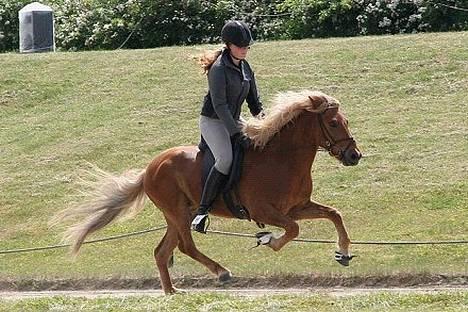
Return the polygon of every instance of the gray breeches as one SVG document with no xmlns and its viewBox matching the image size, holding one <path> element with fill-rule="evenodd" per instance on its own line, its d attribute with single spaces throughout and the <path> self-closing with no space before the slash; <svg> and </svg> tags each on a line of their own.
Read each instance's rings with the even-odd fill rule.
<svg viewBox="0 0 468 312">
<path fill-rule="evenodd" d="M 229 133 L 221 120 L 217 119 L 210 118 L 205 116 L 200 116 L 199 125 L 202 135 L 208 145 L 214 156 L 215 160 L 215 168 L 220 172 L 226 175 L 228 174 L 231 166 L 233 157 L 232 152 L 232 148 Z"/>
</svg>

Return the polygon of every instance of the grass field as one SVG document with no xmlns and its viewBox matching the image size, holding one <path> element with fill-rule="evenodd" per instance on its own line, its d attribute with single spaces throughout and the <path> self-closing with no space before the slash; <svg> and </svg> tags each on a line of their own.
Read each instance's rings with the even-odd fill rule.
<svg viewBox="0 0 468 312">
<path fill-rule="evenodd" d="M 350 127 L 365 156 L 357 167 L 344 167 L 326 154 L 320 154 L 313 166 L 314 199 L 340 208 L 353 240 L 440 240 L 467 239 L 468 201 L 467 123 L 468 93 L 468 32 L 255 43 L 248 60 L 255 70 L 265 106 L 278 91 L 318 89 L 339 99 L 350 122 Z M 59 241 L 62 228 L 48 229 L 47 222 L 53 214 L 79 199 L 79 172 L 91 163 L 117 174 L 129 168 L 144 168 L 155 155 L 172 146 L 197 143 L 199 135 L 197 123 L 202 99 L 206 89 L 206 80 L 191 57 L 212 46 L 186 46 L 148 50 L 20 55 L 0 53 L 0 250 L 54 244 Z M 404 273 L 467 274 L 468 249 L 466 245 L 422 246 L 354 246 L 353 252 L 359 256 L 349 268 L 342 268 L 332 260 L 334 246 L 292 243 L 277 254 L 266 248 L 249 249 L 256 242 L 240 238 L 194 235 L 201 250 L 230 269 L 238 276 L 265 276 L 285 274 L 341 276 L 345 277 Z M 156 276 L 152 250 L 164 233 L 160 232 L 129 239 L 85 246 L 80 257 L 73 262 L 64 250 L 33 253 L 0 255 L 0 279 L 17 280 L 25 279 L 151 277 Z M 161 214 L 150 203 L 136 219 L 112 225 L 94 238 L 134 231 L 164 224 Z M 333 239 L 336 235 L 332 224 L 325 221 L 301 222 L 301 237 Z M 173 276 L 208 276 L 207 270 L 176 251 L 176 264 L 172 272 Z M 213 218 L 211 229 L 253 233 L 258 231 L 254 223 Z"/>
<path fill-rule="evenodd" d="M 0 300 L 0 311 L 10 312 L 43 311 L 177 311 L 274 311 L 305 311 L 309 312 L 316 311 L 357 311 L 361 312 L 368 311 L 422 311 L 465 311 L 468 307 L 468 292 L 451 292 L 435 294 L 395 294 L 383 292 L 378 294 L 337 297 L 322 295 L 267 295 L 250 297 L 209 293 L 202 293 L 187 295 L 179 295 L 167 297 L 152 297 L 148 296 L 116 298 L 100 298 L 94 299 L 59 297 L 37 299 L 15 300 Z"/>
</svg>

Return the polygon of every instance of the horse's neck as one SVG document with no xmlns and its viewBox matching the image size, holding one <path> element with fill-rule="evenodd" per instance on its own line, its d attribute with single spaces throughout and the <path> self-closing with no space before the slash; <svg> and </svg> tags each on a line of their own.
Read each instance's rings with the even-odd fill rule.
<svg viewBox="0 0 468 312">
<path fill-rule="evenodd" d="M 311 114 L 303 113 L 283 127 L 278 134 L 276 134 L 268 144 L 268 148 L 272 151 L 286 152 L 290 155 L 298 154 L 309 157 L 312 163 L 318 147 L 314 133 L 316 126 L 315 117 Z"/>
</svg>

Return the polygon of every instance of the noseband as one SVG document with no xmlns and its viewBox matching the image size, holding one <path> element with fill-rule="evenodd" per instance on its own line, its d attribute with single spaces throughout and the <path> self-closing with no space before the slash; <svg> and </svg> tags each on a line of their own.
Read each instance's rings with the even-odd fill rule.
<svg viewBox="0 0 468 312">
<path fill-rule="evenodd" d="M 344 154 L 351 146 L 355 141 L 353 137 L 344 138 L 344 139 L 335 140 L 328 130 L 325 126 L 323 119 L 323 115 L 326 111 L 326 110 L 319 114 L 318 113 L 318 118 L 320 127 L 323 134 L 325 138 L 325 146 L 326 144 L 325 150 L 327 150 L 330 154 L 331 155 L 337 157 L 341 160 L 343 158 Z M 333 149 L 337 144 L 343 142 L 347 142 L 345 141 L 349 141 L 349 142 L 345 149 L 341 151 L 337 154 L 333 153 Z"/>
</svg>

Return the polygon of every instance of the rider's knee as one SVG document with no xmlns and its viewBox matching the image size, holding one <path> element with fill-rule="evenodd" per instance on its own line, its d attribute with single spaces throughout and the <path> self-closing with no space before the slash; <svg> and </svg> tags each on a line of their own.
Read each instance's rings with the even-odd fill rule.
<svg viewBox="0 0 468 312">
<path fill-rule="evenodd" d="M 216 161 L 215 166 L 215 168 L 220 172 L 226 175 L 229 173 L 230 168 L 232 164 L 232 156 L 229 156 L 229 155 L 225 157 L 221 157 Z"/>
</svg>

